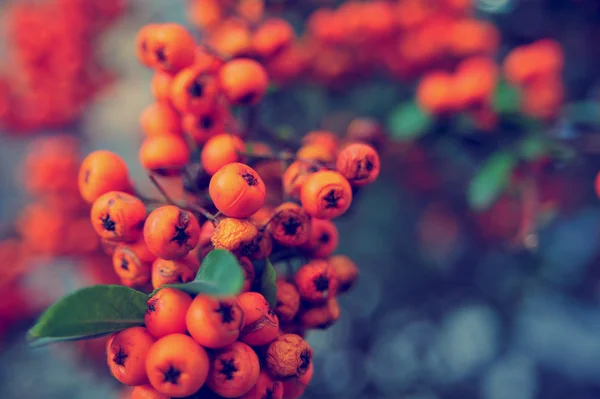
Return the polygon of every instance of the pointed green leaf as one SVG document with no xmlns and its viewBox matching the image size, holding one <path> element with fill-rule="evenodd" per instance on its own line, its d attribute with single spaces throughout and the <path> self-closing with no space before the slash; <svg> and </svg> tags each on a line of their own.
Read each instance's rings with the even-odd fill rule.
<svg viewBox="0 0 600 399">
<path fill-rule="evenodd" d="M 393 138 L 403 141 L 409 141 L 420 137 L 426 134 L 431 127 L 433 123 L 432 117 L 418 106 L 415 102 L 411 101 L 396 107 L 389 116 L 388 124 L 388 128 Z"/>
<path fill-rule="evenodd" d="M 493 109 L 499 114 L 509 114 L 516 113 L 520 110 L 521 102 L 521 91 L 515 86 L 511 85 L 504 80 L 500 80 L 495 90 L 493 101 Z"/>
<path fill-rule="evenodd" d="M 277 294 L 276 277 L 276 272 L 272 264 L 269 259 L 267 259 L 261 275 L 260 286 L 260 292 L 267 300 L 271 306 L 275 306 L 277 301 L 276 294 Z"/>
<path fill-rule="evenodd" d="M 144 317 L 147 307 L 148 295 L 124 286 L 114 285 L 98 285 L 84 288 L 64 297 L 51 306 L 42 314 L 37 322 L 28 332 L 28 338 L 33 346 L 39 346 L 54 342 L 88 339 L 112 333 L 130 327 L 144 324 Z"/>
<path fill-rule="evenodd" d="M 243 270 L 237 259 L 231 252 L 221 249 L 215 249 L 208 254 L 204 259 L 200 268 L 194 280 L 190 282 L 181 284 L 171 284 L 163 285 L 152 293 L 152 295 L 162 288 L 166 287 L 179 289 L 193 295 L 204 294 L 218 296 L 229 296 L 236 295 L 241 291 L 245 278 Z"/>
<path fill-rule="evenodd" d="M 467 194 L 469 204 L 474 209 L 479 211 L 484 210 L 490 206 L 504 190 L 508 184 L 512 173 L 517 164 L 517 157 L 511 152 L 500 151 L 489 157 L 473 178 L 470 183 Z"/>
<path fill-rule="evenodd" d="M 530 134 L 523 139 L 519 144 L 519 153 L 522 158 L 526 160 L 536 160 L 548 154 L 549 150 L 548 140 L 539 134 Z"/>
</svg>

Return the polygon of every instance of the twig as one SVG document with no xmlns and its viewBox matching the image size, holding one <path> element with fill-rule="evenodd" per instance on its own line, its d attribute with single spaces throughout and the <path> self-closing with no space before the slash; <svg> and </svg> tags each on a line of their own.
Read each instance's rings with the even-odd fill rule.
<svg viewBox="0 0 600 399">
<path fill-rule="evenodd" d="M 187 208 L 202 215 L 207 219 L 211 221 L 215 224 L 219 221 L 218 220 L 217 216 L 212 214 L 206 210 L 206 209 L 195 204 L 187 204 L 187 206 L 183 208 Z"/>
<path fill-rule="evenodd" d="M 148 176 L 151 181 L 158 190 L 162 196 L 163 196 L 167 203 L 172 205 L 176 205 L 176 201 L 173 200 L 160 184 L 156 178 L 153 174 L 148 174 Z"/>
</svg>

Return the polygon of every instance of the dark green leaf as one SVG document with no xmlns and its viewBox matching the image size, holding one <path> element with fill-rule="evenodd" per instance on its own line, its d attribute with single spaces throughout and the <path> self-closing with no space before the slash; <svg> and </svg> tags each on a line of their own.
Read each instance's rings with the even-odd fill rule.
<svg viewBox="0 0 600 399">
<path fill-rule="evenodd" d="M 400 105 L 393 110 L 388 119 L 388 127 L 393 138 L 403 141 L 409 141 L 425 135 L 431 127 L 433 122 L 431 116 L 419 107 L 416 103 L 411 101 Z"/>
<path fill-rule="evenodd" d="M 519 111 L 521 104 L 521 93 L 519 89 L 502 79 L 497 85 L 493 100 L 493 110 L 500 114 L 509 114 L 516 113 Z"/>
<path fill-rule="evenodd" d="M 517 158 L 513 153 L 501 151 L 494 154 L 489 158 L 486 161 L 471 181 L 467 192 L 468 201 L 471 207 L 476 210 L 484 210 L 490 206 L 504 190 L 508 184 L 512 173 L 517 163 Z"/>
<path fill-rule="evenodd" d="M 124 286 L 112 285 L 99 285 L 84 288 L 64 297 L 48 308 L 41 316 L 38 321 L 28 332 L 28 339 L 36 346 L 54 342 L 87 339 L 104 335 L 134 326 L 143 325 L 147 304 L 148 296 L 140 292 Z"/>
<path fill-rule="evenodd" d="M 530 134 L 521 141 L 519 145 L 519 153 L 522 158 L 529 161 L 536 160 L 546 155 L 549 151 L 548 140 L 541 135 L 537 134 Z"/>
<path fill-rule="evenodd" d="M 163 285 L 152 293 L 153 294 L 162 288 L 175 288 L 186 292 L 193 295 L 200 294 L 200 293 L 217 296 L 229 296 L 236 295 L 240 292 L 244 282 L 244 272 L 237 259 L 232 253 L 226 250 L 219 249 L 215 249 L 208 254 L 204 259 L 200 268 L 194 280 L 188 283 Z"/>
<path fill-rule="evenodd" d="M 261 275 L 260 286 L 260 292 L 267 300 L 271 306 L 275 306 L 277 301 L 276 294 L 277 294 L 276 277 L 276 272 L 272 264 L 269 259 L 267 259 Z"/>
</svg>

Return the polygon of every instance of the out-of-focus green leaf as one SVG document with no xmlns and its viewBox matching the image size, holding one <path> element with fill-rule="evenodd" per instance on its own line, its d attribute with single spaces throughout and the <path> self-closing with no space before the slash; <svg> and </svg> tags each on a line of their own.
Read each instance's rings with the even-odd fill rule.
<svg viewBox="0 0 600 399">
<path fill-rule="evenodd" d="M 506 151 L 499 151 L 488 158 L 476 174 L 472 179 L 468 188 L 467 197 L 469 204 L 474 210 L 481 211 L 487 209 L 500 195 L 509 183 L 511 175 L 517 163 L 517 157 L 514 153 Z"/>
<path fill-rule="evenodd" d="M 393 138 L 403 141 L 409 141 L 425 135 L 431 127 L 433 123 L 432 117 L 418 106 L 415 102 L 411 101 L 400 105 L 393 110 L 390 115 L 388 121 L 388 128 Z"/>
<path fill-rule="evenodd" d="M 538 159 L 548 154 L 549 150 L 548 141 L 546 138 L 539 134 L 530 134 L 521 141 L 519 145 L 519 155 L 524 159 L 530 161 Z"/>
<path fill-rule="evenodd" d="M 521 93 L 519 89 L 504 80 L 500 80 L 495 90 L 493 101 L 493 107 L 494 111 L 500 114 L 509 114 L 516 113 L 519 111 L 521 103 Z"/>
<path fill-rule="evenodd" d="M 275 306 L 277 301 L 276 294 L 277 296 L 276 276 L 276 272 L 274 268 L 269 259 L 267 259 L 264 267 L 262 271 L 260 283 L 260 292 L 267 300 L 271 306 Z"/>
</svg>

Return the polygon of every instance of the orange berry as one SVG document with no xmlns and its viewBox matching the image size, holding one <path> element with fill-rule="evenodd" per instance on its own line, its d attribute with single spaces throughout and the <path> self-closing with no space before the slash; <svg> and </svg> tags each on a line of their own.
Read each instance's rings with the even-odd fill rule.
<svg viewBox="0 0 600 399">
<path fill-rule="evenodd" d="M 454 21 L 447 34 L 447 45 L 451 53 L 456 56 L 462 57 L 479 54 L 493 55 L 497 52 L 500 41 L 500 36 L 496 27 L 489 22 L 468 18 Z"/>
<path fill-rule="evenodd" d="M 224 131 L 227 114 L 227 110 L 223 109 L 223 107 L 218 106 L 200 113 L 184 114 L 182 118 L 182 124 L 184 132 L 188 134 L 192 138 L 197 145 L 203 145 L 212 137 Z"/>
<path fill-rule="evenodd" d="M 354 143 L 346 146 L 339 152 L 336 163 L 336 170 L 343 175 L 353 186 L 358 187 L 374 182 L 378 176 L 380 171 L 380 160 L 377 151 L 372 147 L 366 144 L 360 143 Z"/>
<path fill-rule="evenodd" d="M 346 139 L 353 142 L 362 142 L 370 145 L 378 151 L 382 149 L 386 141 L 386 137 L 381 124 L 374 119 L 370 118 L 356 118 L 349 124 L 346 130 Z"/>
<path fill-rule="evenodd" d="M 309 384 L 312 378 L 314 371 L 314 367 L 312 361 L 307 371 L 302 377 L 285 381 L 283 383 L 283 399 L 297 399 L 301 397 Z"/>
<path fill-rule="evenodd" d="M 222 166 L 242 160 L 238 152 L 243 152 L 245 148 L 245 144 L 239 137 L 228 134 L 220 134 L 209 139 L 201 150 L 201 160 L 204 171 L 210 175 L 212 175 L 218 171 Z"/>
<path fill-rule="evenodd" d="M 194 26 L 203 30 L 209 31 L 219 24 L 223 16 L 224 11 L 220 0 L 194 0 L 189 3 L 187 15 L 189 19 Z"/>
<path fill-rule="evenodd" d="M 291 44 L 294 38 L 294 32 L 292 26 L 286 21 L 280 18 L 273 18 L 263 22 L 253 34 L 252 39 L 252 46 L 255 52 L 261 57 L 265 59 L 278 55 L 280 53 Z"/>
<path fill-rule="evenodd" d="M 227 216 L 241 219 L 249 217 L 261 208 L 264 203 L 266 195 L 266 189 L 263 180 L 253 168 L 241 163 L 230 163 L 220 168 L 211 178 L 209 188 L 209 194 L 216 208 L 223 214 Z"/>
<path fill-rule="evenodd" d="M 115 241 L 135 241 L 140 237 L 146 217 L 146 210 L 142 201 L 138 198 L 134 196 L 123 192 L 115 191 L 111 191 L 102 195 L 94 201 L 91 210 L 91 221 L 94 228 L 101 238 L 105 238 Z"/>
<path fill-rule="evenodd" d="M 254 239 L 249 242 L 242 244 L 236 252 L 241 256 L 249 258 L 253 260 L 258 260 L 265 259 L 272 253 L 273 247 L 273 241 L 271 236 L 269 232 L 260 229 Z"/>
<path fill-rule="evenodd" d="M 253 23 L 258 23 L 264 16 L 265 0 L 241 0 L 237 2 L 236 10 L 239 15 L 244 19 Z"/>
<path fill-rule="evenodd" d="M 208 376 L 210 360 L 205 349 L 188 336 L 183 334 L 170 334 L 158 340 L 149 350 L 146 360 L 146 371 L 150 382 L 154 389 L 161 393 L 170 397 L 182 397 L 194 394 L 203 386 Z"/>
<path fill-rule="evenodd" d="M 158 71 L 155 72 L 151 81 L 151 90 L 154 97 L 156 101 L 164 103 L 170 101 L 170 89 L 173 78 L 170 74 Z"/>
<path fill-rule="evenodd" d="M 179 115 L 169 104 L 163 103 L 155 103 L 147 107 L 142 113 L 140 117 L 140 124 L 142 129 L 147 136 L 155 136 L 167 134 L 173 134 L 177 135 L 181 133 L 181 119 Z"/>
<path fill-rule="evenodd" d="M 236 398 L 247 393 L 257 382 L 260 372 L 260 366 L 258 357 L 254 350 L 247 345 L 241 342 L 236 342 L 224 348 L 217 350 L 211 359 L 211 363 L 210 372 L 206 384 L 212 391 L 225 398 Z"/>
<path fill-rule="evenodd" d="M 169 260 L 181 258 L 185 256 L 198 244 L 200 232 L 200 226 L 195 216 L 190 212 L 173 205 L 166 205 L 156 209 L 149 214 L 144 227 L 144 238 L 151 252 L 160 258 Z"/>
<path fill-rule="evenodd" d="M 356 281 L 358 277 L 359 271 L 357 267 L 353 261 L 348 257 L 344 255 L 337 255 L 330 258 L 329 262 L 337 278 L 338 284 L 338 292 L 341 293 L 348 291 L 353 286 Z"/>
<path fill-rule="evenodd" d="M 285 202 L 275 209 L 273 216 L 268 224 L 268 228 L 274 240 L 282 245 L 291 247 L 300 246 L 306 243 L 310 235 L 311 218 L 305 210 L 300 206 L 291 202 Z"/>
<path fill-rule="evenodd" d="M 179 72 L 174 78 L 171 84 L 170 93 L 170 98 L 172 103 L 177 110 L 183 113 L 198 113 L 205 112 L 215 106 L 219 92 L 216 80 L 204 67 L 200 67 L 193 65 Z"/>
<path fill-rule="evenodd" d="M 159 258 L 154 261 L 152 265 L 151 279 L 153 288 L 156 289 L 166 284 L 179 284 L 193 281 L 197 273 L 197 266 L 186 257 L 186 258 L 175 260 L 166 260 Z"/>
<path fill-rule="evenodd" d="M 429 113 L 436 114 L 441 114 L 453 111 L 455 107 L 453 95 L 453 78 L 449 73 L 442 71 L 434 71 L 426 75 L 418 84 L 416 95 L 419 106 Z"/>
<path fill-rule="evenodd" d="M 254 224 L 246 220 L 242 220 L 233 218 L 226 218 L 219 221 L 211 238 L 211 240 L 215 249 L 225 249 L 234 252 L 246 245 L 250 244 L 255 240 L 258 235 L 258 230 Z"/>
<path fill-rule="evenodd" d="M 564 99 L 564 88 L 560 77 L 556 75 L 541 75 L 531 80 L 523 91 L 522 107 L 523 112 L 536 118 L 548 120 L 557 116 Z"/>
<path fill-rule="evenodd" d="M 190 151 L 184 139 L 174 134 L 165 134 L 163 135 L 149 137 L 144 140 L 140 149 L 140 160 L 143 167 L 158 174 L 167 175 L 177 174 L 190 160 Z"/>
<path fill-rule="evenodd" d="M 110 370 L 114 377 L 122 383 L 128 385 L 142 385 L 148 382 L 146 374 L 145 365 L 147 355 L 151 347 L 154 343 L 154 339 L 144 327 L 131 327 L 117 333 L 107 344 L 107 360 Z"/>
<path fill-rule="evenodd" d="M 238 399 L 261 399 L 265 398 L 278 399 L 282 399 L 284 390 L 282 382 L 274 380 L 268 373 L 264 368 L 260 373 L 255 385 L 244 395 Z"/>
<path fill-rule="evenodd" d="M 316 146 L 321 147 L 327 150 L 330 155 L 335 155 L 339 145 L 339 141 L 338 136 L 334 133 L 330 131 L 324 130 L 316 130 L 309 132 L 302 138 L 302 142 L 303 146 Z"/>
<path fill-rule="evenodd" d="M 153 260 L 148 261 L 140 259 L 140 256 L 128 245 L 119 244 L 116 248 L 112 256 L 113 266 L 116 274 L 126 283 L 125 285 L 133 287 L 143 287 L 150 282 L 151 274 L 151 264 Z"/>
<path fill-rule="evenodd" d="M 294 277 L 296 286 L 302 298 L 306 301 L 312 303 L 322 303 L 330 298 L 334 297 L 337 291 L 338 281 L 334 270 L 330 263 L 324 260 L 313 260 L 299 268 Z"/>
<path fill-rule="evenodd" d="M 332 221 L 320 219 L 312 218 L 309 238 L 307 242 L 303 245 L 303 249 L 310 253 L 311 257 L 318 258 L 327 258 L 334 252 L 337 247 L 339 240 L 339 236 L 338 229 Z"/>
<path fill-rule="evenodd" d="M 491 103 L 497 83 L 498 68 L 492 59 L 485 57 L 472 57 L 465 60 L 459 65 L 454 78 L 454 90 L 457 106 L 462 108 L 479 109 Z"/>
<path fill-rule="evenodd" d="M 244 322 L 240 336 L 240 340 L 252 346 L 260 346 L 265 345 L 277 338 L 279 334 L 279 323 L 278 318 L 274 310 L 269 304 L 262 294 L 255 292 L 248 292 L 238 295 L 238 302 L 241 307 L 244 314 Z"/>
<path fill-rule="evenodd" d="M 267 90 L 268 84 L 268 76 L 263 66 L 257 62 L 251 59 L 240 58 L 228 62 L 220 69 L 218 77 L 221 89 L 226 98 L 233 104 L 240 105 L 254 105 L 260 102 L 263 98 Z"/>
<path fill-rule="evenodd" d="M 240 19 L 230 18 L 220 23 L 207 39 L 207 44 L 220 53 L 233 58 L 241 57 L 249 54 L 251 47 L 251 37 L 248 22 Z"/>
<path fill-rule="evenodd" d="M 148 305 L 143 322 L 150 333 L 157 339 L 170 334 L 179 333 L 187 333 L 186 320 L 187 311 L 193 299 L 183 291 L 171 288 L 163 288 L 148 300 Z"/>
<path fill-rule="evenodd" d="M 323 169 L 323 168 L 315 164 L 308 162 L 297 160 L 290 164 L 290 165 L 285 171 L 282 178 L 283 187 L 286 194 L 295 199 L 299 199 L 300 195 L 301 189 L 309 175 Z"/>
<path fill-rule="evenodd" d="M 127 192 L 131 190 L 131 183 L 127 166 L 123 159 L 116 154 L 112 152 L 104 150 L 99 150 L 91 153 L 84 159 L 79 170 L 78 183 L 81 196 L 87 202 L 91 204 L 99 197 L 104 194 L 111 191 L 120 191 Z"/>
<path fill-rule="evenodd" d="M 167 396 L 162 394 L 157 391 L 150 385 L 141 385 L 133 388 L 131 395 L 131 399 L 171 399 Z"/>
<path fill-rule="evenodd" d="M 216 298 L 201 294 L 196 296 L 188 310 L 186 318 L 187 329 L 196 342 L 208 348 L 221 348 L 232 344 L 238 339 L 243 323 L 244 315 L 242 310 L 235 298 Z"/>
<path fill-rule="evenodd" d="M 339 173 L 334 171 L 319 171 L 308 176 L 305 182 L 302 186 L 300 198 L 303 207 L 311 216 L 322 219 L 334 219 L 347 211 L 352 201 L 352 191 L 349 183 L 347 179 Z"/>
<path fill-rule="evenodd" d="M 273 378 L 281 380 L 288 380 L 286 379 L 301 377 L 307 373 L 312 362 L 313 350 L 304 339 L 295 334 L 284 334 L 280 336 L 267 347 L 265 360 L 266 366 L 269 373 Z"/>
<path fill-rule="evenodd" d="M 193 63 L 195 58 L 196 45 L 193 37 L 182 25 L 172 23 L 158 25 L 152 29 L 151 33 L 146 41 L 151 65 L 156 69 L 163 72 L 176 73 L 182 69 L 187 67 Z"/>
<path fill-rule="evenodd" d="M 292 284 L 286 281 L 280 279 L 276 281 L 277 289 L 276 295 L 277 301 L 275 312 L 281 321 L 287 323 L 291 322 L 295 317 L 300 307 L 300 295 L 296 287 Z"/>
<path fill-rule="evenodd" d="M 332 162 L 335 158 L 335 152 L 330 151 L 327 147 L 319 145 L 314 144 L 312 145 L 306 145 L 300 148 L 296 153 L 296 158 L 303 161 L 318 161 L 324 163 Z"/>
<path fill-rule="evenodd" d="M 257 228 L 261 228 L 266 226 L 269 221 L 270 221 L 273 214 L 274 209 L 272 206 L 265 204 L 259 210 L 249 217 L 249 220 L 254 223 Z"/>
<path fill-rule="evenodd" d="M 341 311 L 336 298 L 329 298 L 326 303 L 308 306 L 305 306 L 299 313 L 299 319 L 304 329 L 326 329 L 339 319 Z"/>
<path fill-rule="evenodd" d="M 149 45 L 149 41 L 158 25 L 159 24 L 147 24 L 141 28 L 138 32 L 136 36 L 136 54 L 139 62 L 144 65 L 148 67 L 153 67 L 154 57 L 150 52 Z"/>
</svg>

